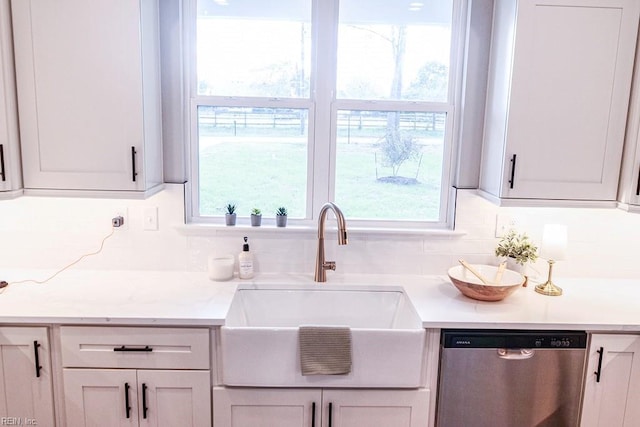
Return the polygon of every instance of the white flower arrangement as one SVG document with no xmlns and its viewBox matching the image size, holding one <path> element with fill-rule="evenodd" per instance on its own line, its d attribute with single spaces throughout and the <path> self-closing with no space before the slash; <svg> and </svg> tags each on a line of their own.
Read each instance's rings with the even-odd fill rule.
<svg viewBox="0 0 640 427">
<path fill-rule="evenodd" d="M 501 238 L 495 250 L 495 255 L 501 257 L 506 257 L 513 258 L 517 264 L 523 265 L 529 262 L 535 262 L 538 257 L 537 250 L 538 250 L 537 246 L 532 243 L 526 233 L 518 233 L 512 229 Z"/>
</svg>

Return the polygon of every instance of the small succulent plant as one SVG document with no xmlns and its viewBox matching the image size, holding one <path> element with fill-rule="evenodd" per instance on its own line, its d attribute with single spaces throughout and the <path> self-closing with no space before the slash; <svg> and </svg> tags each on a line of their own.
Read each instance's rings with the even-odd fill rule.
<svg viewBox="0 0 640 427">
<path fill-rule="evenodd" d="M 253 208 L 251 211 L 251 214 L 254 215 L 261 215 L 261 210 L 257 208 Z"/>
<path fill-rule="evenodd" d="M 226 214 L 227 214 L 231 215 L 235 213 L 236 209 L 236 205 L 234 204 L 227 204 L 226 209 Z"/>
<path fill-rule="evenodd" d="M 530 241 L 528 236 L 524 233 L 519 234 L 515 230 L 511 229 L 500 240 L 495 250 L 495 254 L 496 256 L 513 258 L 517 264 L 523 265 L 528 262 L 534 262 L 538 257 L 537 250 L 539 249 Z"/>
<path fill-rule="evenodd" d="M 286 207 L 279 207 L 276 211 L 276 215 L 279 216 L 286 216 L 288 215 L 288 211 L 287 211 Z"/>
</svg>

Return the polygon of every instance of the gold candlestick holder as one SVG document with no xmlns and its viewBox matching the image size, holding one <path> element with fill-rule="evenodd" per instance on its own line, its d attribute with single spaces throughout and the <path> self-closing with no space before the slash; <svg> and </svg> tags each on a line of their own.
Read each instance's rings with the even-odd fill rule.
<svg viewBox="0 0 640 427">
<path fill-rule="evenodd" d="M 542 284 L 540 284 L 535 287 L 535 291 L 541 294 L 549 296 L 558 296 L 562 295 L 562 289 L 554 284 L 552 281 L 552 274 L 553 266 L 555 262 L 554 260 L 548 260 L 549 266 L 548 278 L 546 282 Z"/>
</svg>

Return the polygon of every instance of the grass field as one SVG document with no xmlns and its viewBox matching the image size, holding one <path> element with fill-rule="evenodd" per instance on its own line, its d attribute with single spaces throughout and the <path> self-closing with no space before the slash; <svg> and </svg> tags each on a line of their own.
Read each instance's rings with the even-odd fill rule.
<svg viewBox="0 0 640 427">
<path fill-rule="evenodd" d="M 228 203 L 236 203 L 238 216 L 248 216 L 253 207 L 262 209 L 264 217 L 274 217 L 277 206 L 287 206 L 290 217 L 305 217 L 307 166 L 307 144 L 300 142 L 278 142 L 274 137 L 267 141 L 258 141 L 252 138 L 224 142 L 200 143 L 200 213 L 203 217 L 224 215 L 224 206 Z M 376 179 L 376 166 L 378 177 L 391 175 L 391 168 L 382 166 L 382 160 L 379 154 L 376 162 L 375 145 L 358 143 L 346 144 L 338 144 L 336 172 L 336 202 L 348 218 L 414 220 L 437 220 L 439 207 L 442 152 L 442 145 L 423 145 L 421 158 L 408 161 L 401 166 L 399 174 L 408 178 L 417 178 L 418 183 L 413 185 L 383 182 Z"/>
</svg>

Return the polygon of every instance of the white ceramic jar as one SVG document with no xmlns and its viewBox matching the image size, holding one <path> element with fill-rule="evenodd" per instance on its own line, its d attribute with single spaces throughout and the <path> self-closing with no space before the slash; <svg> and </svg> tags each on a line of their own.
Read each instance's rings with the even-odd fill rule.
<svg viewBox="0 0 640 427">
<path fill-rule="evenodd" d="M 230 254 L 211 254 L 208 259 L 208 271 L 209 279 L 216 281 L 223 281 L 232 279 L 234 275 L 235 257 Z"/>
</svg>

